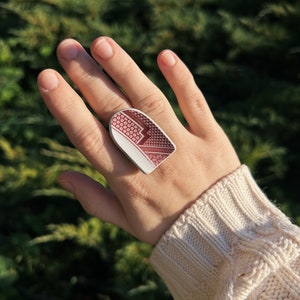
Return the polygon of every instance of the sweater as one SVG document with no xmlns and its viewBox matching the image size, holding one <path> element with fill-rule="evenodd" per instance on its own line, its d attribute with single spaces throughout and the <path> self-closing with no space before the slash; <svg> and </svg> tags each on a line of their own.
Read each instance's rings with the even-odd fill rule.
<svg viewBox="0 0 300 300">
<path fill-rule="evenodd" d="M 296 226 L 273 204 L 266 197 L 254 180 L 248 168 L 244 165 L 220 180 L 204 193 L 192 206 L 187 209 L 163 236 L 153 250 L 150 259 L 151 264 L 165 282 L 174 299 L 190 300 L 195 299 L 218 299 L 222 300 L 231 299 L 300 299 L 300 229 Z"/>
</svg>

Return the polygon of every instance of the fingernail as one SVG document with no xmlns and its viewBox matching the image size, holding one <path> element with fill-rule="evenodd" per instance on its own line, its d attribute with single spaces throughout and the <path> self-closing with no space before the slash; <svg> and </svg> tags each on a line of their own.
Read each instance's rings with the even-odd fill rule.
<svg viewBox="0 0 300 300">
<path fill-rule="evenodd" d="M 105 38 L 100 38 L 95 45 L 95 49 L 96 53 L 101 59 L 106 60 L 110 59 L 113 55 L 113 50 L 111 46 Z"/>
<path fill-rule="evenodd" d="M 59 83 L 58 77 L 57 76 L 55 72 L 51 70 L 47 70 L 46 73 L 41 74 L 39 78 L 39 88 L 46 92 L 50 92 L 54 90 L 58 87 Z"/>
<path fill-rule="evenodd" d="M 64 41 L 60 46 L 59 51 L 60 55 L 66 60 L 73 60 L 78 56 L 79 50 L 76 44 L 72 41 Z"/>
<path fill-rule="evenodd" d="M 165 51 L 162 55 L 162 57 L 161 55 L 162 60 L 166 66 L 171 67 L 175 65 L 176 64 L 176 60 L 175 56 L 173 52 L 168 50 L 169 51 Z"/>
</svg>

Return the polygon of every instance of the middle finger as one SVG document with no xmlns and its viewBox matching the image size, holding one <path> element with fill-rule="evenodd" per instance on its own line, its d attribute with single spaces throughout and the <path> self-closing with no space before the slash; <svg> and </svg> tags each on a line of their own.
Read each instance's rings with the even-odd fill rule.
<svg viewBox="0 0 300 300">
<path fill-rule="evenodd" d="M 169 102 L 161 91 L 141 70 L 131 57 L 112 39 L 108 37 L 100 37 L 94 41 L 91 47 L 92 55 L 110 76 L 121 88 L 131 102 L 132 106 L 142 111 L 148 115 L 167 132 L 171 133 L 176 128 L 178 128 L 179 122 Z"/>
</svg>

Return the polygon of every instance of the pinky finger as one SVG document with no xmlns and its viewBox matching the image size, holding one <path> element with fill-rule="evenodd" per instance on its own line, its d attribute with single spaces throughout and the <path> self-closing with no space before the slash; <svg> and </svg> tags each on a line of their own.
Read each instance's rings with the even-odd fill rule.
<svg viewBox="0 0 300 300">
<path fill-rule="evenodd" d="M 211 131 L 213 123 L 215 124 L 213 116 L 204 97 L 194 80 L 193 76 L 187 67 L 178 57 L 175 53 L 170 50 L 163 50 L 158 57 L 158 64 L 162 73 L 170 85 L 175 94 L 182 112 L 192 132 L 198 136 L 205 136 Z"/>
</svg>

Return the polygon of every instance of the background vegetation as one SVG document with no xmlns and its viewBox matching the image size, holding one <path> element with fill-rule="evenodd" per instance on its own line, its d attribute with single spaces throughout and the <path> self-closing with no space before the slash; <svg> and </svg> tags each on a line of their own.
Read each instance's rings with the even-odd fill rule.
<svg viewBox="0 0 300 300">
<path fill-rule="evenodd" d="M 174 49 L 189 66 L 212 108 L 218 120 L 226 130 L 244 163 L 248 164 L 266 193 L 300 225 L 299 183 L 300 157 L 299 126 L 300 102 L 300 2 L 290 0 L 179 0 L 84 0 L 8 0 L 0 2 L 0 232 L 0 300 L 43 299 L 171 299 L 167 290 L 148 264 L 150 247 L 133 239 L 118 229 L 86 215 L 76 201 L 56 185 L 55 178 L 60 171 L 68 169 L 81 170 L 104 183 L 104 179 L 92 169 L 85 159 L 72 148 L 62 131 L 44 107 L 36 88 L 36 76 L 42 69 L 50 67 L 61 71 L 55 56 L 56 45 L 65 37 L 75 37 L 88 48 L 94 38 L 100 35 L 111 35 L 131 54 L 141 67 L 163 89 L 178 112 L 174 97 L 156 67 L 156 55 L 161 49 L 168 48 Z"/>
</svg>

